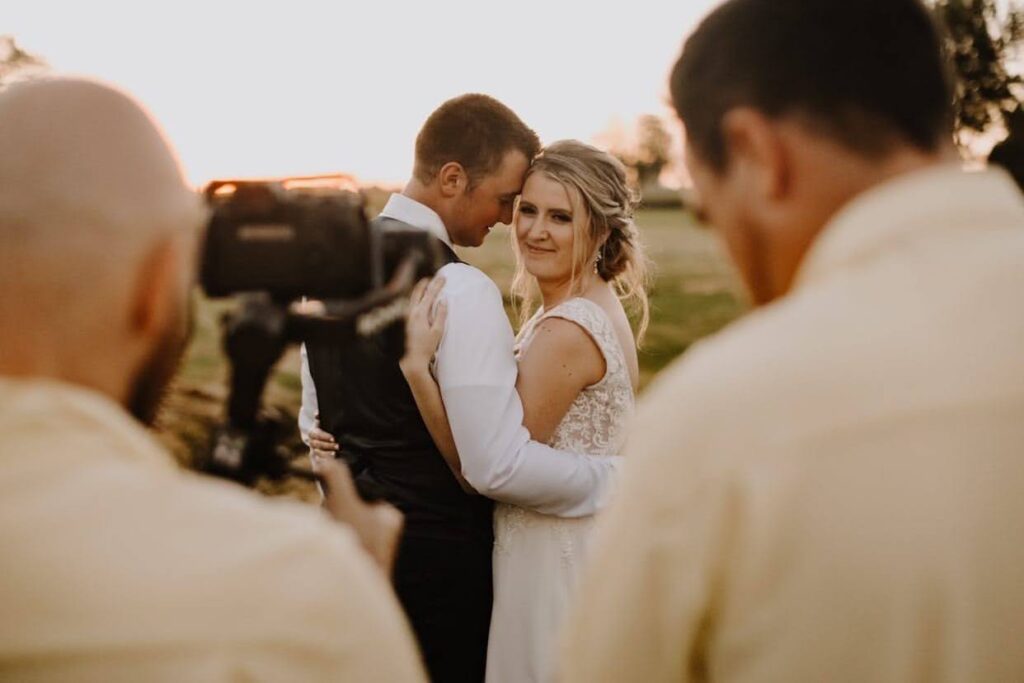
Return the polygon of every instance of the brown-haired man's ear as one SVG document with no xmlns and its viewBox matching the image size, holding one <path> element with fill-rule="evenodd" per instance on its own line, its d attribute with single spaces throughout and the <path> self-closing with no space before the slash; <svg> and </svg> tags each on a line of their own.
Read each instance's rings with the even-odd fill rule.
<svg viewBox="0 0 1024 683">
<path fill-rule="evenodd" d="M 745 107 L 730 110 L 723 119 L 722 128 L 731 159 L 736 161 L 742 172 L 752 173 L 750 188 L 763 200 L 777 200 L 789 190 L 790 166 L 785 147 L 781 142 L 775 127 L 762 113 Z"/>
<path fill-rule="evenodd" d="M 457 162 L 448 162 L 441 167 L 438 175 L 442 196 L 449 198 L 457 196 L 465 191 L 469 183 L 468 175 L 462 165 Z"/>
</svg>

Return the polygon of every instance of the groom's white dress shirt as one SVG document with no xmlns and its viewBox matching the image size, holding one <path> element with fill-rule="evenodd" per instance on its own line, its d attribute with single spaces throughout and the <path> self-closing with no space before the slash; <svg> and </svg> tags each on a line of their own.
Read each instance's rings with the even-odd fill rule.
<svg viewBox="0 0 1024 683">
<path fill-rule="evenodd" d="M 568 682 L 713 680 L 739 682 L 1023 681 L 1024 677 L 1024 288 L 1024 198 L 1008 176 L 998 171 L 966 173 L 951 165 L 900 177 L 855 199 L 836 215 L 806 255 L 793 292 L 697 346 L 657 378 L 641 402 L 629 443 L 630 460 L 615 500 L 600 522 L 563 663 Z"/>
<path fill-rule="evenodd" d="M 446 281 L 441 297 L 448 301 L 448 317 L 445 332 L 436 356 L 434 368 L 460 458 L 464 477 L 483 496 L 566 518 L 593 514 L 605 504 L 614 478 L 617 458 L 598 458 L 555 450 L 532 440 L 523 423 L 523 407 L 515 387 L 518 369 L 513 354 L 514 335 L 504 310 L 501 294 L 494 282 L 480 270 L 463 263 L 451 263 L 440 270 Z M 446 229 L 438 214 L 426 206 L 400 194 L 393 194 L 381 214 L 425 230 L 452 246 Z M 305 438 L 314 423 L 317 407 L 315 387 L 303 352 L 302 365 L 303 404 L 298 422 Z"/>
</svg>

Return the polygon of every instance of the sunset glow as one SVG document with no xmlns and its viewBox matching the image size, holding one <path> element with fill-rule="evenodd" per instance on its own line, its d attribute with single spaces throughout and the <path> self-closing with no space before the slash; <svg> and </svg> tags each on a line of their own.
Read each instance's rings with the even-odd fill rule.
<svg viewBox="0 0 1024 683">
<path fill-rule="evenodd" d="M 569 137 L 591 140 L 616 125 L 629 125 L 640 113 L 666 113 L 666 76 L 685 35 L 713 3 L 709 0 L 668 3 L 642 0 L 602 7 L 590 2 L 522 2 L 503 4 L 470 1 L 337 3 L 299 0 L 288 3 L 226 2 L 125 3 L 108 0 L 86 3 L 34 0 L 14 3 L 3 11 L 0 31 L 12 34 L 23 48 L 46 59 L 57 72 L 94 76 L 130 91 L 152 110 L 177 148 L 190 180 L 199 186 L 212 178 L 352 173 L 364 181 L 401 183 L 411 170 L 414 136 L 425 117 L 443 100 L 464 92 L 487 92 L 508 104 L 547 141 Z"/>
</svg>

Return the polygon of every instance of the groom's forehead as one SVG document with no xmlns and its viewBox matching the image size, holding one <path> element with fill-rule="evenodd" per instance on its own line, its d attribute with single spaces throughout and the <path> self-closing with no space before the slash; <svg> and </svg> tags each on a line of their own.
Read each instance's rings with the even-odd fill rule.
<svg viewBox="0 0 1024 683">
<path fill-rule="evenodd" d="M 521 193 L 524 183 L 524 176 L 522 174 L 502 179 L 497 188 L 498 194 L 505 196 L 508 195 L 513 197 Z"/>
<path fill-rule="evenodd" d="M 497 193 L 503 195 L 510 194 L 514 196 L 520 193 L 523 186 L 526 173 L 529 167 L 529 162 L 525 155 L 518 150 L 510 150 L 504 156 L 500 165 L 490 176 L 492 183 L 496 188 Z"/>
</svg>

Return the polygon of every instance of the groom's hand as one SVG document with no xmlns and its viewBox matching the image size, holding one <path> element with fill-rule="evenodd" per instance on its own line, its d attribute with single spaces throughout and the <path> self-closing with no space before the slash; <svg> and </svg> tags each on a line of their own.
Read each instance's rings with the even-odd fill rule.
<svg viewBox="0 0 1024 683">
<path fill-rule="evenodd" d="M 309 446 L 314 458 L 329 459 L 337 457 L 337 453 L 339 448 L 337 443 L 333 436 L 329 433 L 320 428 L 318 424 L 309 430 Z"/>
<path fill-rule="evenodd" d="M 359 497 L 347 467 L 332 457 L 328 458 L 314 458 L 314 465 L 325 494 L 324 507 L 334 519 L 349 526 L 356 534 L 364 548 L 383 570 L 386 576 L 390 577 L 403 524 L 403 515 L 388 503 L 366 503 Z"/>
</svg>

